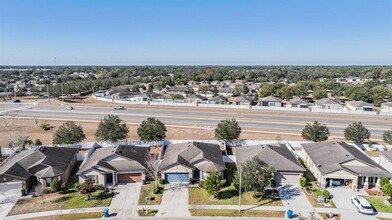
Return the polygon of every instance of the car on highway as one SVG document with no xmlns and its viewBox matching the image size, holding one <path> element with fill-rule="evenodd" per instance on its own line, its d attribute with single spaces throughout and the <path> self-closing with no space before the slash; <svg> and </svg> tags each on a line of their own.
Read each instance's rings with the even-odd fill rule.
<svg viewBox="0 0 392 220">
<path fill-rule="evenodd" d="M 373 214 L 374 212 L 374 210 L 370 203 L 364 198 L 363 197 L 355 196 L 351 198 L 351 202 L 355 205 L 358 211 L 359 212 L 365 214 Z"/>
<path fill-rule="evenodd" d="M 22 101 L 18 99 L 16 100 L 14 100 L 13 103 L 20 103 Z"/>
<path fill-rule="evenodd" d="M 65 108 L 68 110 L 74 110 L 74 107 L 73 106 L 69 106 Z"/>
<path fill-rule="evenodd" d="M 125 110 L 125 107 L 123 106 L 116 106 L 115 105 L 114 110 Z"/>
</svg>

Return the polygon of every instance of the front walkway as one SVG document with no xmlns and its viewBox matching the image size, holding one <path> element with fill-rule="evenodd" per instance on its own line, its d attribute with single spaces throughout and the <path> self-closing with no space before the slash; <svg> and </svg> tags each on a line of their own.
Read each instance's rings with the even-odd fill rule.
<svg viewBox="0 0 392 220">
<path fill-rule="evenodd" d="M 292 185 L 286 185 L 278 188 L 279 194 L 282 200 L 283 205 L 286 211 L 290 210 L 294 211 L 294 214 L 300 214 L 303 216 L 309 216 L 310 212 L 313 212 L 315 209 L 311 204 L 304 193 L 300 186 Z M 287 216 L 287 211 L 286 214 Z"/>
<path fill-rule="evenodd" d="M 141 183 L 129 183 L 131 184 L 122 185 L 118 185 L 117 190 L 115 190 L 115 193 L 109 207 L 109 211 L 110 215 L 115 213 L 115 217 L 121 218 L 125 218 L 136 217 L 138 216 L 136 209 L 137 209 L 138 202 L 141 189 Z"/>
<path fill-rule="evenodd" d="M 188 198 L 189 196 L 188 191 L 188 187 L 174 188 L 171 189 L 169 185 L 165 185 L 165 189 L 163 194 L 160 208 L 157 214 L 156 213 L 156 217 L 190 217 L 188 202 Z"/>
</svg>

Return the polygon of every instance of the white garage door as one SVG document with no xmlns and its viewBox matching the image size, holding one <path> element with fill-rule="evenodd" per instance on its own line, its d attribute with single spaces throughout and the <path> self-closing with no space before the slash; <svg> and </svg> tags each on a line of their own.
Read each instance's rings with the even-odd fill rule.
<svg viewBox="0 0 392 220">
<path fill-rule="evenodd" d="M 277 172 L 275 175 L 276 184 L 277 186 L 290 185 L 299 185 L 299 181 L 300 175 L 295 173 L 281 173 Z"/>
</svg>

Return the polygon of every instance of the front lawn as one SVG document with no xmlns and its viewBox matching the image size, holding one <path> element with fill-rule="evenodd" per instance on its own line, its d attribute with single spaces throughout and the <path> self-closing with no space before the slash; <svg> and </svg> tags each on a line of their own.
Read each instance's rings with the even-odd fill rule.
<svg viewBox="0 0 392 220">
<path fill-rule="evenodd" d="M 158 212 L 158 210 L 156 209 L 150 209 L 152 210 L 148 210 L 147 213 L 145 211 L 141 210 L 137 210 L 139 216 L 155 216 Z"/>
<path fill-rule="evenodd" d="M 260 210 L 245 210 L 240 212 L 237 210 L 227 210 L 217 209 L 219 210 L 213 209 L 215 210 L 209 209 L 190 209 L 191 216 L 214 216 L 235 217 L 256 217 L 277 218 L 284 218 L 285 213 L 284 211 L 280 211 Z"/>
<path fill-rule="evenodd" d="M 329 214 L 327 213 L 318 213 L 322 218 L 323 219 L 328 219 L 329 218 Z M 340 214 L 333 214 L 333 216 L 334 220 L 340 220 Z"/>
<path fill-rule="evenodd" d="M 385 200 L 389 199 L 389 197 L 378 197 L 362 196 L 367 199 L 372 206 L 377 210 L 375 211 L 381 212 L 385 212 L 392 213 L 392 206 L 388 206 L 388 205 L 384 203 L 384 199 Z"/>
<path fill-rule="evenodd" d="M 102 212 L 87 212 L 85 213 L 79 213 L 65 214 L 49 216 L 45 216 L 34 218 L 28 218 L 31 220 L 66 220 L 85 219 L 97 219 L 102 217 Z"/>
<path fill-rule="evenodd" d="M 140 205 L 159 205 L 161 202 L 163 190 L 164 189 L 160 186 L 159 185 L 160 189 L 158 194 L 153 194 L 154 186 L 155 186 L 153 182 L 152 183 L 145 185 L 144 184 L 141 188 L 141 190 L 138 203 Z M 153 196 L 154 199 L 150 200 L 148 200 L 145 198 L 152 196 Z"/>
<path fill-rule="evenodd" d="M 198 187 L 190 187 L 189 190 L 189 204 L 192 205 L 238 205 L 238 191 L 233 187 L 227 187 L 222 189 L 218 196 L 218 199 L 214 200 L 210 200 L 210 196 L 206 190 Z M 279 196 L 278 193 L 271 193 L 265 194 L 257 198 L 253 198 L 252 192 L 243 192 L 241 199 L 241 203 L 244 205 L 254 205 L 277 206 L 281 206 L 283 205 Z"/>
<path fill-rule="evenodd" d="M 93 193 L 92 192 L 91 200 L 85 202 L 84 200 L 86 196 L 75 192 L 71 190 L 63 194 L 61 193 L 54 193 L 46 194 L 42 197 L 35 197 L 23 199 L 19 199 L 13 208 L 8 215 L 16 215 L 29 213 L 55 210 L 66 209 L 82 208 L 101 207 L 107 207 L 110 205 L 112 198 L 112 194 L 104 195 L 102 190 L 99 190 Z"/>
</svg>

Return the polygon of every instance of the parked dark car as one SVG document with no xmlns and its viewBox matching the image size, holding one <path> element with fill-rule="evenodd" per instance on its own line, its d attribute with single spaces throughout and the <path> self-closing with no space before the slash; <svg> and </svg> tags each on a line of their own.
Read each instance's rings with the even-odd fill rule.
<svg viewBox="0 0 392 220">
<path fill-rule="evenodd" d="M 16 100 L 14 100 L 13 103 L 20 103 L 22 101 L 18 99 Z"/>
</svg>

